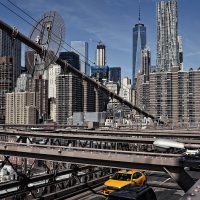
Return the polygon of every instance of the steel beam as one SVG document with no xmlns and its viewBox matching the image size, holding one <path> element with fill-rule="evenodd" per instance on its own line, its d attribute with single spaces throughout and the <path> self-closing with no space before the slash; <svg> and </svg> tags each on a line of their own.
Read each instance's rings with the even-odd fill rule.
<svg viewBox="0 0 200 200">
<path fill-rule="evenodd" d="M 63 138 L 66 137 L 68 137 L 68 135 L 74 135 L 74 137 L 77 137 L 79 135 L 84 135 L 88 136 L 91 135 L 91 137 L 98 136 L 107 136 L 114 137 L 119 136 L 120 138 L 127 137 L 139 137 L 137 136 L 145 137 L 149 137 L 147 138 L 153 137 L 157 137 L 176 138 L 195 138 L 195 141 L 197 141 L 196 143 L 200 142 L 197 140 L 196 139 L 200 137 L 199 133 L 193 133 L 195 134 L 190 133 L 186 134 L 187 133 L 174 134 L 176 133 L 156 132 L 135 132 L 131 131 L 127 132 L 122 132 L 110 130 L 111 131 L 102 131 L 94 130 L 96 131 L 82 130 L 71 130 L 59 131 L 51 132 L 45 131 L 47 132 L 35 131 L 26 131 L 8 130 L 0 130 L 0 135 L 15 135 L 34 136 L 35 134 L 36 138 L 40 133 L 42 138 L 48 135 L 50 137 L 55 138 L 54 136 L 56 135 Z M 184 141 L 193 141 L 190 139 L 188 139 Z"/>
<path fill-rule="evenodd" d="M 195 184 L 195 181 L 189 176 L 187 172 L 186 173 L 183 167 L 176 167 L 166 166 L 165 168 L 164 166 L 164 170 L 175 180 L 173 181 L 176 181 L 181 188 L 186 192 Z"/>
<path fill-rule="evenodd" d="M 58 133 L 61 132 L 67 134 L 84 134 L 101 135 L 117 136 L 121 136 L 126 137 L 130 136 L 134 137 L 139 136 L 145 137 L 143 136 L 150 137 L 160 137 L 177 138 L 196 138 L 194 139 L 200 138 L 200 134 L 195 132 L 196 133 L 189 133 L 183 132 L 185 133 L 180 133 L 161 131 L 149 131 L 151 132 L 145 131 L 125 131 L 127 132 L 111 130 L 109 131 L 101 131 L 97 130 L 93 131 L 89 130 L 81 130 L 77 129 L 79 130 L 74 130 L 54 131 Z"/>
<path fill-rule="evenodd" d="M 64 199 L 68 199 L 68 198 L 81 193 L 86 191 L 90 189 L 92 189 L 101 185 L 107 180 L 108 180 L 109 176 L 104 176 L 106 177 L 101 177 L 101 178 L 90 181 L 86 182 L 88 183 L 83 183 L 79 185 L 74 186 L 72 187 L 57 191 L 53 193 L 44 195 L 41 197 L 37 198 L 37 200 L 51 200 Z"/>
<path fill-rule="evenodd" d="M 88 174 L 82 174 L 73 177 L 73 176 L 59 180 L 56 180 L 56 175 L 52 178 L 54 178 L 54 181 L 42 183 L 41 184 L 37 184 L 33 186 L 28 186 L 29 182 L 27 182 L 27 186 L 23 188 L 6 188 L 14 191 L 10 192 L 6 192 L 2 194 L 0 194 L 0 199 L 3 199 L 12 196 L 20 195 L 24 195 L 28 192 L 30 192 L 39 189 L 47 187 L 51 187 L 58 184 L 72 180 L 76 177 L 76 178 L 80 179 L 85 176 L 88 176 Z M 97 173 L 102 170 L 95 170 L 97 171 L 93 171 L 92 173 Z M 92 166 L 87 166 L 87 169 L 92 168 Z M 85 168 L 86 170 L 86 167 L 82 167 Z M 69 173 L 71 173 L 74 171 L 72 170 L 73 171 Z M 66 189 L 68 189 L 71 187 L 69 186 L 70 187 Z M 101 176 L 100 180 L 102 178 Z M 71 170 L 66 170 L 69 171 Z M 80 183 L 82 183 L 81 181 Z"/>
<path fill-rule="evenodd" d="M 114 149 L 116 150 L 105 149 L 91 148 L 81 147 L 77 147 L 59 146 L 46 145 L 36 144 L 26 144 L 22 143 L 6 142 L 0 142 L 0 145 L 5 146 L 7 150 L 7 147 L 15 147 L 13 148 L 21 147 L 35 149 L 40 149 L 49 150 L 47 149 L 58 150 L 61 154 L 62 150 L 64 152 L 69 152 L 73 151 L 78 153 L 79 152 L 87 152 L 101 154 L 101 153 L 108 154 L 115 154 L 130 155 L 135 156 L 139 155 L 150 156 L 160 157 L 161 154 L 163 158 L 164 157 L 174 157 L 179 158 L 183 156 L 182 154 L 178 154 L 162 153 L 162 154 L 154 152 L 136 151 L 128 151 L 120 150 Z"/>
<path fill-rule="evenodd" d="M 81 134 L 77 132 L 75 133 L 77 134 L 68 133 L 70 134 L 62 133 L 56 133 L 36 132 L 16 131 L 6 131 L 0 130 L 0 135 L 13 136 L 21 136 L 29 138 L 31 137 L 48 138 L 57 139 L 76 140 L 96 141 L 100 141 L 116 143 L 134 143 L 149 144 L 153 144 L 153 142 L 157 139 L 155 138 L 146 138 L 147 136 L 140 138 L 142 137 L 131 137 L 131 135 L 126 136 L 126 137 L 107 136 L 100 134 L 102 135 L 96 135 L 96 133 L 95 131 L 95 135 L 91 135 Z M 200 140 L 179 139 L 178 139 L 175 140 L 179 142 L 184 142 L 186 148 L 200 148 Z"/>
<path fill-rule="evenodd" d="M 86 150 L 86 148 L 84 152 L 84 148 L 80 151 L 61 148 L 57 148 L 53 147 L 46 148 L 46 146 L 40 147 L 33 147 L 35 145 L 23 146 L 23 144 L 19 144 L 15 147 L 12 143 L 10 146 L 5 144 L 0 146 L 0 154 L 14 156 L 35 158 L 43 160 L 50 160 L 67 162 L 71 162 L 83 164 L 89 164 L 97 166 L 105 166 L 119 168 L 131 168 L 160 171 L 163 171 L 163 167 L 170 166 L 179 167 L 183 167 L 192 165 L 194 167 L 198 167 L 200 163 L 200 160 L 195 160 L 191 159 L 186 161 L 184 157 L 171 157 L 161 156 L 163 155 L 158 153 L 156 157 L 155 154 L 144 155 L 145 153 L 144 151 L 142 156 L 142 154 L 132 153 L 132 154 L 124 151 L 124 153 L 120 153 L 116 151 L 112 150 Z M 171 155 L 174 156 L 179 156 L 177 155 Z"/>
<path fill-rule="evenodd" d="M 200 180 L 198 180 L 185 194 L 182 198 L 179 199 L 181 200 L 199 200 L 200 198 Z"/>
<path fill-rule="evenodd" d="M 28 181 L 27 184 L 38 182 L 44 180 L 46 180 L 57 177 L 68 174 L 73 173 L 74 171 L 73 169 L 69 169 L 67 170 L 56 172 L 56 174 L 48 174 L 31 177 Z M 0 190 L 5 190 L 15 187 L 19 187 L 21 184 L 21 182 L 19 181 L 8 181 L 10 182 L 1 183 L 0 186 Z M 91 166 L 83 166 L 85 167 L 81 167 L 80 166 L 79 171 L 88 170 L 86 169 L 90 169 L 93 167 Z"/>
</svg>

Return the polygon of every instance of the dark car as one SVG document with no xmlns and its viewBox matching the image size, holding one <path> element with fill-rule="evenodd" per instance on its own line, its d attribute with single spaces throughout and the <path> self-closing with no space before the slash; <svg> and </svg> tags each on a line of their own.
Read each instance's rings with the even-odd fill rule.
<svg viewBox="0 0 200 200">
<path fill-rule="evenodd" d="M 122 189 L 112 193 L 105 199 L 107 200 L 157 200 L 156 196 L 152 188 L 146 185 L 147 186 L 138 186 L 134 185 L 130 184 L 132 185 L 128 185 L 123 188 Z"/>
</svg>

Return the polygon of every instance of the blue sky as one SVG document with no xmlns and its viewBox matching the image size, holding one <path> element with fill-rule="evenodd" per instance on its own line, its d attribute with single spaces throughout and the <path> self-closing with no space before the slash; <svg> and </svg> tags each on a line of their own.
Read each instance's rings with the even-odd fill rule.
<svg viewBox="0 0 200 200">
<path fill-rule="evenodd" d="M 96 41 L 100 40 L 104 42 L 107 48 L 107 63 L 109 67 L 120 66 L 122 69 L 122 75 L 131 78 L 132 68 L 131 70 L 132 60 L 132 28 L 138 20 L 138 0 L 11 0 L 25 11 L 29 13 L 33 18 L 38 19 L 45 11 L 54 10 L 60 13 L 65 21 L 66 33 L 66 40 L 70 45 L 70 41 L 75 40 L 81 40 L 89 42 L 89 56 L 90 60 L 95 61 L 95 53 Z M 178 0 L 179 33 L 183 39 L 184 61 L 184 69 L 187 69 L 191 67 L 196 68 L 200 65 L 200 25 L 199 21 L 200 17 L 200 0 Z M 141 0 L 141 15 L 142 21 L 147 28 L 147 46 L 150 47 L 152 56 L 152 64 L 155 64 L 156 54 L 156 0 Z M 31 26 L 29 25 L 0 5 L 0 18 L 9 24 L 17 27 L 19 31 L 27 35 L 30 34 Z M 16 9 L 6 0 L 2 0 L 0 1 L 16 11 Z M 23 14 L 21 15 L 31 22 L 34 22 Z M 22 14 L 19 11 L 18 14 Z"/>
</svg>

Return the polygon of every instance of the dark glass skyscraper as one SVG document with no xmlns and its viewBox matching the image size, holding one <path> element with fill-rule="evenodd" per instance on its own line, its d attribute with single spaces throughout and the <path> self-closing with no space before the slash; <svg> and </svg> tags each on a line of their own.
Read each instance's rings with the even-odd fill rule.
<svg viewBox="0 0 200 200">
<path fill-rule="evenodd" d="M 14 39 L 6 32 L 0 29 L 0 57 L 8 56 L 13 57 L 13 63 L 14 69 L 13 74 L 14 72 L 13 77 L 14 85 L 15 85 L 17 78 L 20 75 L 21 71 L 21 42 L 19 40 L 15 39 Z"/>
<path fill-rule="evenodd" d="M 60 59 L 65 60 L 74 67 L 79 70 L 80 70 L 80 68 L 79 55 L 74 52 L 60 52 L 59 54 L 59 58 L 62 58 Z"/>
<path fill-rule="evenodd" d="M 115 82 L 115 83 L 119 83 L 120 85 L 121 81 L 121 67 L 111 67 L 109 71 L 109 80 Z"/>
<path fill-rule="evenodd" d="M 140 23 L 140 17 L 139 19 L 139 23 L 135 25 L 135 27 L 133 29 L 133 56 L 132 60 L 133 64 L 132 73 L 132 86 L 135 86 L 136 82 L 137 75 L 138 73 L 141 69 L 141 52 L 146 46 L 146 26 L 145 28 L 144 24 Z"/>
<path fill-rule="evenodd" d="M 80 70 L 81 72 L 86 73 L 86 69 L 88 65 L 88 43 L 84 41 L 71 41 L 71 51 L 73 51 L 78 54 L 79 54 Z"/>
<path fill-rule="evenodd" d="M 21 43 L 18 39 L 13 39 L 8 33 L 0 29 L 0 123 L 4 123 L 5 115 L 5 94 L 13 91 L 15 86 L 16 86 L 17 77 L 20 75 L 21 71 Z"/>
</svg>

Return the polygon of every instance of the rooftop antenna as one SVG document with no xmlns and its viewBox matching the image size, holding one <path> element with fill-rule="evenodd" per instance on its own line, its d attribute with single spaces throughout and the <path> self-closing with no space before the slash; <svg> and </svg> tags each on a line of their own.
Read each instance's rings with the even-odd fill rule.
<svg viewBox="0 0 200 200">
<path fill-rule="evenodd" d="M 138 19 L 140 25 L 141 19 L 141 0 L 139 0 L 139 8 Z"/>
</svg>

